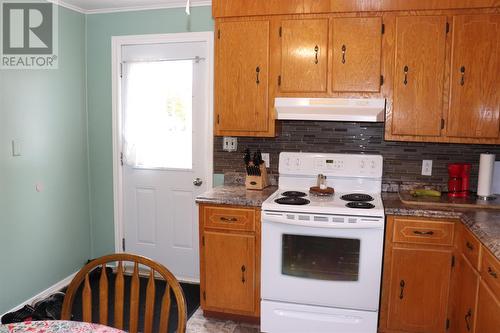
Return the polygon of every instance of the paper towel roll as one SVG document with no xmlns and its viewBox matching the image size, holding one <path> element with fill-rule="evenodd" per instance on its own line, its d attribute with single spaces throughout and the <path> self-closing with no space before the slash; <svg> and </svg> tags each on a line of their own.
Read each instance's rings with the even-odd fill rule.
<svg viewBox="0 0 500 333">
<path fill-rule="evenodd" d="M 481 154 L 480 157 L 478 184 L 477 195 L 481 197 L 488 197 L 492 195 L 492 183 L 494 167 L 495 159 L 496 158 L 495 154 Z"/>
</svg>

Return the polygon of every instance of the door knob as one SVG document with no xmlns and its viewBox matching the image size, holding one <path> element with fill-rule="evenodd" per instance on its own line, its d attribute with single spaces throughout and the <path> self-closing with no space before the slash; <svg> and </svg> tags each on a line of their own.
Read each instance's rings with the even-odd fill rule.
<svg viewBox="0 0 500 333">
<path fill-rule="evenodd" d="M 193 180 L 193 184 L 196 186 L 201 186 L 203 182 L 200 178 L 196 178 Z"/>
</svg>

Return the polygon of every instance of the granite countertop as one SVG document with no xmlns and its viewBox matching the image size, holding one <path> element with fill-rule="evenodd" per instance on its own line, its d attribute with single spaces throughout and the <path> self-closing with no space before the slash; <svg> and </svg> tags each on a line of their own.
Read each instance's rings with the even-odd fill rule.
<svg viewBox="0 0 500 333">
<path fill-rule="evenodd" d="M 482 243 L 488 249 L 500 260 L 500 210 L 469 208 L 441 207 L 435 207 L 431 208 L 418 205 L 410 205 L 402 203 L 397 193 L 385 193 L 382 195 L 386 215 L 391 215 L 414 216 L 436 218 L 458 218 Z"/>
<path fill-rule="evenodd" d="M 196 199 L 197 203 L 223 204 L 228 205 L 234 205 L 245 206 L 260 207 L 265 200 L 273 193 L 277 190 L 277 186 L 270 186 L 262 190 L 248 190 L 242 185 L 225 185 L 216 187 L 200 195 Z"/>
</svg>

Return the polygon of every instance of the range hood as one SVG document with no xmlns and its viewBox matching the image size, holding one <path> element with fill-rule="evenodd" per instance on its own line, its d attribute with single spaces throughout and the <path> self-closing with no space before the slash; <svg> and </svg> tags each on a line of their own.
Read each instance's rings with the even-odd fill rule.
<svg viewBox="0 0 500 333">
<path fill-rule="evenodd" d="M 385 117 L 385 99 L 381 99 L 325 98 L 275 98 L 275 107 L 278 120 L 305 120 L 328 121 L 370 122 L 383 122 Z"/>
</svg>

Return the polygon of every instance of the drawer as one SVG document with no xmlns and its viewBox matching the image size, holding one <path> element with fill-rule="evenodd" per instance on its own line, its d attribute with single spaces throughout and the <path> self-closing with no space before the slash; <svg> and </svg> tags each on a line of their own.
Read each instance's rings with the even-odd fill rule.
<svg viewBox="0 0 500 333">
<path fill-rule="evenodd" d="M 466 227 L 462 225 L 462 230 L 458 245 L 460 250 L 469 261 L 476 270 L 480 269 L 479 268 L 479 262 L 480 258 L 481 246 L 480 242 L 475 237 Z"/>
<path fill-rule="evenodd" d="M 454 230 L 455 222 L 434 220 L 426 220 L 406 218 L 394 218 L 394 228 L 393 241 L 401 243 L 422 244 L 442 245 L 449 246 L 453 245 Z"/>
<path fill-rule="evenodd" d="M 483 248 L 482 251 L 482 256 L 480 273 L 483 280 L 493 292 L 497 298 L 500 298 L 500 263 L 488 250 Z"/>
<path fill-rule="evenodd" d="M 232 207 L 213 207 L 209 206 L 204 208 L 205 221 L 204 222 L 205 228 L 210 228 L 228 230 L 232 230 L 255 231 L 255 210 L 253 209 L 238 208 Z"/>
</svg>

